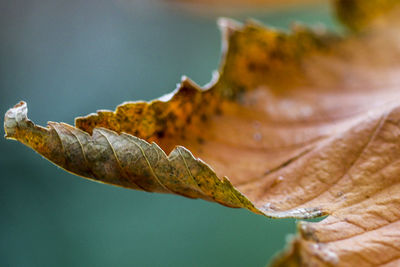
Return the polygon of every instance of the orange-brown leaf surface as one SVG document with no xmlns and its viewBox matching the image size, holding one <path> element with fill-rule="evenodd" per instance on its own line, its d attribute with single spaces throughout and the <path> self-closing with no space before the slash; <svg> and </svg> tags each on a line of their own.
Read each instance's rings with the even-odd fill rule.
<svg viewBox="0 0 400 267">
<path fill-rule="evenodd" d="M 75 127 L 62 123 L 49 122 L 47 127 L 37 126 L 28 119 L 26 103 L 21 102 L 7 112 L 5 118 L 6 137 L 15 139 L 29 146 L 54 163 L 75 174 L 102 182 L 150 192 L 170 193 L 217 202 L 230 207 L 246 208 L 256 213 L 275 218 L 291 217 L 298 218 L 328 217 L 318 223 L 299 223 L 299 234 L 286 252 L 272 263 L 277 266 L 400 266 L 400 27 L 400 0 L 336 0 L 338 16 L 349 29 L 347 37 L 295 25 L 290 34 L 272 30 L 253 22 L 244 25 L 225 19 L 219 22 L 224 37 L 222 66 L 215 78 L 206 88 L 201 88 L 185 77 L 174 93 L 150 102 L 126 102 L 113 111 L 102 111 L 76 119 Z"/>
</svg>

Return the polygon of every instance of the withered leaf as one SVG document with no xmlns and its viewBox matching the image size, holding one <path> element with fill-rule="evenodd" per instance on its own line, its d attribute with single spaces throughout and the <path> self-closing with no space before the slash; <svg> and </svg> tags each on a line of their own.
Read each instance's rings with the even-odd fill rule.
<svg viewBox="0 0 400 267">
<path fill-rule="evenodd" d="M 282 218 L 286 217 L 307 218 L 330 215 L 319 223 L 300 223 L 298 236 L 287 251 L 272 264 L 276 266 L 396 266 L 400 264 L 400 93 L 399 89 L 400 61 L 400 0 L 337 0 L 336 4 L 339 16 L 352 32 L 345 37 L 296 25 L 290 34 L 266 28 L 251 21 L 243 26 L 224 18 L 220 23 L 224 38 L 222 67 L 208 87 L 202 89 L 185 77 L 175 93 L 150 102 L 130 102 L 122 104 L 114 111 L 102 111 L 76 119 L 76 127 L 61 123 L 50 122 L 46 128 L 33 124 L 27 117 L 27 105 L 22 101 L 7 112 L 5 118 L 6 137 L 15 139 L 31 147 L 51 161 L 74 174 L 107 183 L 150 192 L 170 193 L 217 202 L 230 207 L 246 208 L 269 217 Z"/>
</svg>

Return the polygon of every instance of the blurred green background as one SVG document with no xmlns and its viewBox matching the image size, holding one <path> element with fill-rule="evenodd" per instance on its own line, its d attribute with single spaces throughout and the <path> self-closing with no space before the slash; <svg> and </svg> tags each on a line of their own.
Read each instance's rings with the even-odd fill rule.
<svg viewBox="0 0 400 267">
<path fill-rule="evenodd" d="M 128 100 L 150 100 L 173 90 L 183 73 L 201 85 L 211 80 L 211 72 L 217 68 L 220 56 L 220 35 L 215 22 L 218 15 L 229 15 L 240 20 L 252 17 L 270 25 L 287 28 L 291 21 L 298 20 L 311 24 L 322 23 L 334 28 L 328 5 L 321 5 L 276 12 L 270 11 L 224 14 L 220 11 L 207 13 L 190 13 L 176 5 L 161 1 L 85 0 L 1 0 L 0 8 L 0 113 L 4 114 L 6 110 L 22 99 L 27 101 L 31 119 L 43 126 L 49 120 L 73 123 L 74 117 L 87 114 L 100 109 L 114 109 L 116 105 Z M 178 196 L 144 193 L 91 182 L 74 176 L 54 166 L 29 149 L 18 143 L 0 138 L 0 211 L 0 266 L 264 266 L 275 253 L 284 247 L 286 235 L 295 231 L 295 220 L 273 220 L 252 214 L 244 210 L 232 209 L 199 200 L 190 200 Z"/>
</svg>

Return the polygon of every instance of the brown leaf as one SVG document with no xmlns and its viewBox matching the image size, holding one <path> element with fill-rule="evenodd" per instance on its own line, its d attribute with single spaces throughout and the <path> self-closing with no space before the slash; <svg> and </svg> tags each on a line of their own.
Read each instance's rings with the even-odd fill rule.
<svg viewBox="0 0 400 267">
<path fill-rule="evenodd" d="M 115 112 L 103 111 L 76 119 L 76 127 L 52 122 L 45 128 L 33 124 L 27 117 L 26 103 L 21 102 L 6 113 L 5 122 L 6 137 L 15 139 L 31 147 L 56 164 L 73 173 L 103 182 L 145 191 L 177 194 L 217 202 L 227 206 L 244 208 L 271 217 L 311 218 L 326 215 L 330 216 L 318 223 L 299 223 L 299 235 L 286 253 L 273 263 L 274 266 L 395 266 L 400 263 L 400 139 L 399 71 L 400 67 L 399 8 L 398 0 L 373 0 L 365 7 L 362 0 L 338 0 L 337 5 L 341 20 L 356 32 L 345 38 L 319 30 L 312 30 L 296 25 L 290 34 L 275 31 L 252 22 L 243 26 L 226 19 L 219 21 L 224 35 L 222 68 L 208 87 L 203 90 L 185 77 L 175 93 L 151 102 L 127 102 L 118 107 Z"/>
</svg>

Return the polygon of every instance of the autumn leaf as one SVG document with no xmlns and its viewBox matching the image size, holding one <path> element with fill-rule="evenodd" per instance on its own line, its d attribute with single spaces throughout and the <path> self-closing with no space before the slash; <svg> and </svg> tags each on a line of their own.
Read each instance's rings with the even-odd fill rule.
<svg viewBox="0 0 400 267">
<path fill-rule="evenodd" d="M 201 88 L 185 77 L 174 93 L 150 102 L 126 102 L 113 111 L 102 111 L 75 119 L 75 127 L 62 123 L 49 122 L 47 127 L 38 126 L 28 119 L 26 103 L 21 102 L 6 113 L 4 122 L 6 137 L 20 141 L 64 169 L 78 175 L 101 182 L 149 192 L 170 193 L 217 202 L 230 207 L 245 208 L 268 217 L 281 218 L 311 218 L 329 215 L 319 223 L 299 223 L 299 233 L 286 252 L 273 262 L 273 266 L 395 266 L 400 265 L 400 115 L 399 90 L 400 48 L 399 29 L 400 2 L 396 0 L 339 0 L 335 2 L 340 20 L 346 25 L 349 33 L 345 36 L 295 25 L 290 34 L 267 28 L 254 22 L 243 25 L 223 18 L 219 23 L 224 37 L 222 67 L 208 87 Z"/>
</svg>

